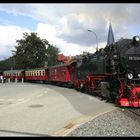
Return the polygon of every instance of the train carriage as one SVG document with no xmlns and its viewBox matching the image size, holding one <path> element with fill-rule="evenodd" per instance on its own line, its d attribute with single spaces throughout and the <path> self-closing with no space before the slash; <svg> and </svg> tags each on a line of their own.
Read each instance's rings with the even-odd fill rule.
<svg viewBox="0 0 140 140">
<path fill-rule="evenodd" d="M 64 85 L 71 86 L 73 85 L 73 81 L 75 77 L 74 72 L 75 74 L 74 70 L 75 72 L 75 64 L 77 63 L 73 62 L 72 63 L 60 65 L 49 67 L 49 81 L 50 81 L 55 84 L 57 83 L 59 85 Z"/>
<path fill-rule="evenodd" d="M 44 81 L 44 83 L 47 79 L 48 81 L 48 69 L 42 68 L 36 68 L 34 69 L 29 69 L 25 71 L 25 80 L 28 81 Z"/>
<path fill-rule="evenodd" d="M 14 79 L 20 80 L 24 79 L 24 75 L 25 71 L 22 69 L 20 70 L 7 70 L 3 72 L 3 76 L 8 79 L 9 78 L 12 80 L 16 80 Z"/>
</svg>

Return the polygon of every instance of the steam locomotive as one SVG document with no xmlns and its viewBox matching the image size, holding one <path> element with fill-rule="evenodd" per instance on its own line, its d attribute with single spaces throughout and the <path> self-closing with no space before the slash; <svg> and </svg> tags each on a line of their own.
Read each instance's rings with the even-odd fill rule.
<svg viewBox="0 0 140 140">
<path fill-rule="evenodd" d="M 109 45 L 108 45 L 103 49 L 98 50 L 93 54 L 89 54 L 82 58 L 83 59 L 78 60 L 76 68 L 76 76 L 78 80 L 75 83 L 76 88 L 81 91 L 85 90 L 85 91 L 90 93 L 91 94 L 99 95 L 104 99 L 108 101 L 115 102 L 119 104 L 121 106 L 130 106 L 139 107 L 140 105 L 140 39 L 138 36 L 134 36 L 133 39 L 121 39 L 118 41 Z"/>
<path fill-rule="evenodd" d="M 93 95 L 97 95 L 109 102 L 114 102 L 120 106 L 125 107 L 140 107 L 140 36 L 135 36 L 131 39 L 121 39 L 114 43 L 114 38 L 111 25 L 109 29 L 108 42 L 106 47 L 98 50 L 93 54 L 88 53 L 87 55 L 83 55 L 82 57 L 77 59 L 69 64 L 60 65 L 51 67 L 35 69 L 23 70 L 9 70 L 4 72 L 4 76 L 7 78 L 13 78 L 13 79 L 17 78 L 21 79 L 22 78 L 27 81 L 42 81 L 52 83 L 58 85 L 65 85 L 72 86 L 78 90 L 83 92 L 83 91 Z"/>
</svg>

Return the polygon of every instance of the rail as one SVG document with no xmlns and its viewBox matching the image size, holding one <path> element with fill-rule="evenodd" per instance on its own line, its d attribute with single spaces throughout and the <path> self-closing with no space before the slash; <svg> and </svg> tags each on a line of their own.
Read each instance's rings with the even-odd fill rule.
<svg viewBox="0 0 140 140">
<path fill-rule="evenodd" d="M 132 108 L 134 109 L 129 109 L 129 111 L 137 115 L 138 116 L 140 116 L 140 109 L 136 109 Z"/>
</svg>

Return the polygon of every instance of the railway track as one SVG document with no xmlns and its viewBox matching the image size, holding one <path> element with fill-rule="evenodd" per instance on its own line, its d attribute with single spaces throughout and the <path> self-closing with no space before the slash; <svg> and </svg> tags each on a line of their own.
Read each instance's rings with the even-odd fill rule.
<svg viewBox="0 0 140 140">
<path fill-rule="evenodd" d="M 140 109 L 136 109 L 132 108 L 134 109 L 129 109 L 129 111 L 137 115 L 138 116 L 140 116 Z"/>
</svg>

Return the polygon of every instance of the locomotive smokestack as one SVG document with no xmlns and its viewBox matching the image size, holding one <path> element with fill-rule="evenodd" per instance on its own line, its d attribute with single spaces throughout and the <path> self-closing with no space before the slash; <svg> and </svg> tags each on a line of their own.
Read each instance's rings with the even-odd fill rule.
<svg viewBox="0 0 140 140">
<path fill-rule="evenodd" d="M 109 45 L 113 43 L 114 43 L 114 36 L 111 24 L 110 22 L 108 34 L 107 45 Z"/>
</svg>

